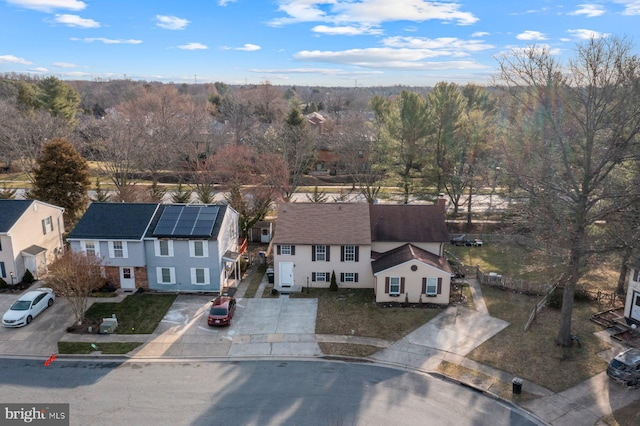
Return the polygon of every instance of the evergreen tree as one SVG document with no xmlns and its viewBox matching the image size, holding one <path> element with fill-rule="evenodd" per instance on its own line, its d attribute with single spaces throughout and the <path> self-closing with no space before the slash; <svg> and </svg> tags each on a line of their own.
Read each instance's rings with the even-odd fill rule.
<svg viewBox="0 0 640 426">
<path fill-rule="evenodd" d="M 95 191 L 95 195 L 96 196 L 92 197 L 92 201 L 99 202 L 110 202 L 110 196 L 107 191 L 102 189 L 101 186 L 100 179 L 96 177 Z"/>
<path fill-rule="evenodd" d="M 173 193 L 172 197 L 172 201 L 173 203 L 182 204 L 190 203 L 192 191 L 186 190 L 184 190 L 181 182 L 180 182 L 176 191 Z"/>
<path fill-rule="evenodd" d="M 65 208 L 65 222 L 74 223 L 79 214 L 84 211 L 88 202 L 88 190 L 90 186 L 90 174 L 87 162 L 73 147 L 68 141 L 61 139 L 56 139 L 44 145 L 42 154 L 37 160 L 37 164 L 34 176 L 34 181 L 30 196 L 35 199 Z"/>
<path fill-rule="evenodd" d="M 338 287 L 335 271 L 332 271 L 330 282 L 330 288 L 329 286 L 330 291 L 338 291 Z"/>
</svg>

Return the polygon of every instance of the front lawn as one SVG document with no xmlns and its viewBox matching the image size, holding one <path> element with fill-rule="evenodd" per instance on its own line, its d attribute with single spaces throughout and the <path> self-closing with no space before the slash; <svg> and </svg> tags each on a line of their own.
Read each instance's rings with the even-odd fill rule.
<svg viewBox="0 0 640 426">
<path fill-rule="evenodd" d="M 103 318 L 109 318 L 115 313 L 118 322 L 118 326 L 115 331 L 116 334 L 151 334 L 165 315 L 177 296 L 174 294 L 156 294 L 145 293 L 129 295 L 119 303 L 114 303 L 96 302 L 85 312 L 85 324 L 82 325 L 85 330 L 87 326 L 92 326 L 96 333 Z"/>
<path fill-rule="evenodd" d="M 125 354 L 135 349 L 143 343 L 140 342 L 106 342 L 98 344 L 95 344 L 96 348 L 92 347 L 92 343 L 86 342 L 58 342 L 58 353 L 63 354 L 89 354 L 95 351 L 99 351 L 103 354 Z"/>
</svg>

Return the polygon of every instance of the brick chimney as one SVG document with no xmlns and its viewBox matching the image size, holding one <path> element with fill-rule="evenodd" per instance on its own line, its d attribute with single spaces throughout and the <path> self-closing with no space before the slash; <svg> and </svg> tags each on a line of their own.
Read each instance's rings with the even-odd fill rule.
<svg viewBox="0 0 640 426">
<path fill-rule="evenodd" d="M 446 214 L 446 207 L 447 201 L 444 193 L 440 193 L 437 199 L 436 203 L 437 207 L 438 205 L 443 214 Z"/>
</svg>

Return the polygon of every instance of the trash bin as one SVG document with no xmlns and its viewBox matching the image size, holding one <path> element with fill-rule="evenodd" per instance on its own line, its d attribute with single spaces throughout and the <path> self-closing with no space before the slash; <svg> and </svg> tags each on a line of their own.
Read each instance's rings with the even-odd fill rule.
<svg viewBox="0 0 640 426">
<path fill-rule="evenodd" d="M 512 380 L 513 390 L 512 388 L 513 394 L 519 395 L 522 391 L 523 379 L 517 377 Z"/>
<path fill-rule="evenodd" d="M 274 272 L 273 268 L 269 268 L 266 270 L 266 274 L 268 279 L 268 283 L 270 284 L 274 284 Z"/>
</svg>

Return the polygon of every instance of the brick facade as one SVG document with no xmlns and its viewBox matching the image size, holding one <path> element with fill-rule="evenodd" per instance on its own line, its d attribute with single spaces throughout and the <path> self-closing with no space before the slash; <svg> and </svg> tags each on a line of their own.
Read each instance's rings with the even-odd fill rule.
<svg viewBox="0 0 640 426">
<path fill-rule="evenodd" d="M 134 271 L 135 283 L 136 288 L 142 288 L 148 291 L 149 287 L 148 282 L 147 267 L 131 267 Z M 113 266 L 104 266 L 104 272 L 107 282 L 111 284 L 117 288 L 121 288 L 120 279 L 120 268 Z"/>
</svg>

